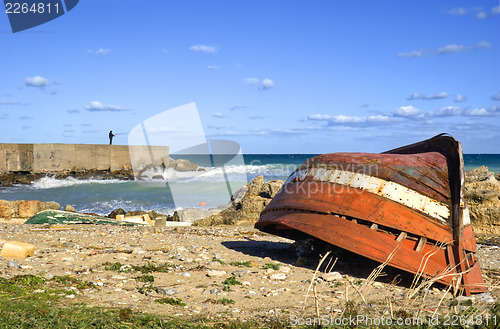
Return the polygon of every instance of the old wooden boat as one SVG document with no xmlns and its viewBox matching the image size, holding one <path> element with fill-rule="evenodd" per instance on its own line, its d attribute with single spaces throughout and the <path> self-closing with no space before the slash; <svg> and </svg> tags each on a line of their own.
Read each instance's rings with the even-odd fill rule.
<svg viewBox="0 0 500 329">
<path fill-rule="evenodd" d="M 464 173 L 462 149 L 461 143 L 449 135 L 441 134 L 430 139 L 379 154 L 361 153 L 337 153 L 321 155 L 307 160 L 292 173 L 278 193 L 262 213 L 260 220 L 254 225 L 259 230 L 294 239 L 313 237 L 374 260 L 449 285 L 453 284 L 467 294 L 483 292 L 487 290 L 483 282 L 478 260 L 475 240 L 464 196 Z"/>
</svg>

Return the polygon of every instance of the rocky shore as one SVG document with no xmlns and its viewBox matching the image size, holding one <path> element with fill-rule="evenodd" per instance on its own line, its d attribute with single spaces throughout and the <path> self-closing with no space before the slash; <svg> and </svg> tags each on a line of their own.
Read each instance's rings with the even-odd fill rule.
<svg viewBox="0 0 500 329">
<path fill-rule="evenodd" d="M 76 169 L 69 171 L 45 172 L 8 172 L 6 173 L 0 172 L 0 187 L 10 187 L 15 184 L 29 184 L 42 178 L 48 176 L 58 179 L 64 179 L 70 177 L 78 179 L 116 179 L 131 180 L 135 178 L 132 169 L 125 169 L 112 171 L 110 170 L 80 170 Z"/>
<path fill-rule="evenodd" d="M 316 271 L 322 255 L 311 253 L 301 244 L 255 230 L 252 224 L 282 185 L 282 181 L 264 181 L 262 176 L 256 178 L 243 190 L 236 194 L 232 203 L 213 214 L 191 210 L 178 211 L 170 220 L 193 221 L 193 227 L 121 227 L 102 225 L 55 225 L 51 226 L 21 225 L 5 220 L 0 225 L 0 244 L 8 240 L 21 241 L 35 245 L 35 256 L 24 259 L 7 259 L 0 257 L 0 276 L 7 279 L 26 274 L 40 275 L 46 278 L 66 276 L 91 283 L 89 287 L 81 289 L 74 288 L 72 293 L 64 297 L 65 303 L 82 303 L 107 307 L 117 307 L 189 318 L 255 320 L 263 322 L 279 319 L 291 323 L 298 319 L 312 319 L 323 316 L 342 318 L 348 315 L 363 315 L 375 318 L 417 318 L 429 316 L 456 314 L 487 315 L 500 296 L 498 285 L 500 278 L 500 240 L 495 234 L 500 234 L 500 178 L 485 167 L 480 167 L 466 173 L 466 195 L 478 243 L 478 251 L 484 280 L 490 289 L 486 293 L 469 297 L 456 296 L 445 287 L 424 282 L 412 287 L 413 276 L 386 266 L 374 280 L 367 279 L 379 264 L 345 251 L 335 249 Z M 162 300 L 176 301 L 164 304 Z M 123 212 L 116 210 L 112 216 Z"/>
<path fill-rule="evenodd" d="M 346 305 L 351 308 L 347 311 L 374 317 L 429 316 L 435 313 L 445 315 L 451 311 L 459 313 L 471 307 L 486 312 L 499 297 L 499 291 L 494 287 L 500 276 L 500 262 L 497 255 L 500 248 L 496 245 L 479 245 L 479 255 L 486 283 L 493 288 L 486 293 L 470 297 L 455 297 L 442 286 L 411 288 L 412 276 L 386 267 L 374 282 L 366 279 L 379 264 L 337 249 L 331 258 L 325 260 L 319 271 L 315 272 L 319 257 L 312 254 L 298 262 L 297 252 L 301 247 L 288 240 L 259 232 L 249 226 L 231 227 L 194 227 L 172 228 L 126 227 L 87 225 L 42 227 L 31 225 L 0 224 L 0 239 L 25 241 L 36 246 L 35 256 L 24 259 L 0 259 L 1 276 L 7 279 L 20 275 L 38 275 L 48 279 L 67 276 L 92 285 L 84 289 L 71 288 L 72 293 L 64 297 L 64 303 L 83 303 L 96 306 L 130 308 L 134 310 L 189 318 L 230 319 L 266 321 L 279 319 L 285 321 L 300 317 L 332 316 L 345 317 Z M 178 301 L 174 305 L 157 302 L 165 298 Z"/>
</svg>

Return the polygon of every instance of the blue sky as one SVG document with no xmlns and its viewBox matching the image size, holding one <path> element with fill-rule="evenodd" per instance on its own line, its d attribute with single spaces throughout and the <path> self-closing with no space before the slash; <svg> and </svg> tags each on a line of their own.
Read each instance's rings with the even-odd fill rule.
<svg viewBox="0 0 500 329">
<path fill-rule="evenodd" d="M 192 102 L 196 103 L 207 139 L 228 139 L 240 143 L 243 153 L 326 153 L 346 151 L 379 152 L 446 132 L 451 133 L 464 144 L 464 153 L 500 153 L 500 24 L 499 1 L 295 1 L 83 0 L 74 9 L 57 19 L 29 30 L 12 34 L 6 13 L 0 15 L 1 65 L 0 74 L 0 143 L 107 143 L 107 132 L 127 133 L 137 124 L 163 111 Z M 115 144 L 127 144 L 126 134 L 116 136 Z"/>
</svg>

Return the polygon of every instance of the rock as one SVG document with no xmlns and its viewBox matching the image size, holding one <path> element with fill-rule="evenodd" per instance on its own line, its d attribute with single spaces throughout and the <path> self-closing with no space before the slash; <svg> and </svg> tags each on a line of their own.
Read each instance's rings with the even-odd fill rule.
<svg viewBox="0 0 500 329">
<path fill-rule="evenodd" d="M 228 273 L 226 271 L 220 270 L 222 271 L 216 270 L 208 270 L 206 275 L 209 277 L 219 277 L 224 276 Z"/>
<path fill-rule="evenodd" d="M 487 293 L 483 293 L 475 296 L 478 299 L 483 302 L 487 304 L 493 304 L 495 301 L 493 297 L 489 294 Z"/>
<path fill-rule="evenodd" d="M 133 270 L 131 265 L 123 265 L 119 268 L 119 272 L 129 272 Z"/>
<path fill-rule="evenodd" d="M 252 272 L 249 270 L 236 270 L 231 273 L 232 275 L 237 277 L 241 277 L 245 275 L 249 274 Z"/>
<path fill-rule="evenodd" d="M 119 208 L 114 210 L 106 217 L 111 218 L 112 218 L 116 219 L 116 215 L 125 215 L 126 213 L 125 209 Z"/>
<path fill-rule="evenodd" d="M 490 172 L 486 166 L 481 166 L 476 168 L 475 168 L 466 172 L 465 175 L 465 184 L 469 183 L 474 182 L 485 180 L 487 177 L 496 175 L 492 172 Z"/>
<path fill-rule="evenodd" d="M 68 204 L 68 205 L 65 206 L 64 211 L 71 212 L 72 212 L 76 213 L 76 209 L 72 206 Z"/>
<path fill-rule="evenodd" d="M 172 296 L 178 294 L 178 290 L 177 290 L 173 288 L 157 287 L 156 290 L 157 293 L 168 296 Z"/>
<path fill-rule="evenodd" d="M 271 277 L 268 277 L 272 280 L 285 280 L 286 278 L 286 277 L 285 273 L 276 273 L 269 276 Z"/>
<path fill-rule="evenodd" d="M 197 171 L 199 167 L 199 166 L 193 163 L 188 160 L 182 159 L 177 159 L 179 160 L 174 160 L 170 162 L 172 167 L 172 163 L 173 165 L 173 169 L 180 172 Z"/>
<path fill-rule="evenodd" d="M 36 200 L 30 200 L 26 201 L 24 200 L 19 202 L 19 206 L 18 211 L 20 219 L 21 218 L 30 218 L 32 217 L 39 212 L 39 207 L 40 201 Z"/>
<path fill-rule="evenodd" d="M 208 217 L 219 211 L 217 209 L 213 209 L 191 208 L 187 208 L 185 209 L 175 211 L 173 217 L 174 221 L 187 222 L 191 222 L 191 223 L 204 218 Z"/>
<path fill-rule="evenodd" d="M 17 268 L 19 267 L 19 263 L 16 262 L 11 260 L 12 261 L 8 261 L 7 266 L 7 267 L 12 268 Z"/>
<path fill-rule="evenodd" d="M 342 279 L 342 275 L 338 272 L 329 272 L 331 273 L 326 273 L 319 276 L 323 279 L 323 280 L 328 282 L 335 281 Z"/>
<path fill-rule="evenodd" d="M 50 210 L 59 210 L 61 207 L 59 203 L 52 201 L 48 201 L 50 202 L 41 202 L 39 205 L 39 211 Z"/>
<path fill-rule="evenodd" d="M 4 218 L 9 219 L 15 217 L 17 213 L 19 201 L 14 201 L 0 200 L 0 218 Z"/>
<path fill-rule="evenodd" d="M 187 277 L 191 277 L 191 273 L 187 272 L 183 272 L 182 275 L 182 276 Z"/>
<path fill-rule="evenodd" d="M 1 253 L 1 256 L 7 258 L 25 258 L 29 256 L 34 256 L 35 246 L 31 244 L 17 241 L 8 241 L 4 243 Z"/>
<path fill-rule="evenodd" d="M 284 182 L 280 180 L 276 180 L 265 182 L 263 176 L 261 175 L 252 180 L 252 182 L 248 184 L 233 195 L 231 203 L 225 209 L 210 216 L 196 221 L 192 224 L 195 226 L 228 225 L 255 223 L 259 218 L 261 213 L 280 189 Z"/>
<path fill-rule="evenodd" d="M 121 275 L 114 275 L 110 278 L 116 280 L 124 280 L 129 279 L 125 276 Z"/>
<path fill-rule="evenodd" d="M 489 172 L 487 167 L 483 166 L 469 171 L 466 174 L 465 195 L 470 214 L 470 217 L 474 227 L 474 231 L 477 233 L 500 234 L 500 184 L 497 180 L 492 172 Z"/>
</svg>

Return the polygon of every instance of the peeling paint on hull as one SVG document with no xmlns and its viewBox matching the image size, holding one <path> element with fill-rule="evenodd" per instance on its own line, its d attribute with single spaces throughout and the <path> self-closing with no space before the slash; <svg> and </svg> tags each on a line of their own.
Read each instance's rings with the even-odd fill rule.
<svg viewBox="0 0 500 329">
<path fill-rule="evenodd" d="M 291 238 L 299 232 L 380 262 L 385 262 L 394 267 L 430 278 L 447 285 L 460 286 L 467 295 L 486 291 L 477 259 L 475 241 L 463 193 L 463 164 L 461 144 L 450 136 L 439 135 L 431 139 L 381 154 L 353 153 L 338 153 L 322 155 L 308 160 L 292 173 L 281 189 L 264 211 L 255 226 L 263 231 Z"/>
</svg>

